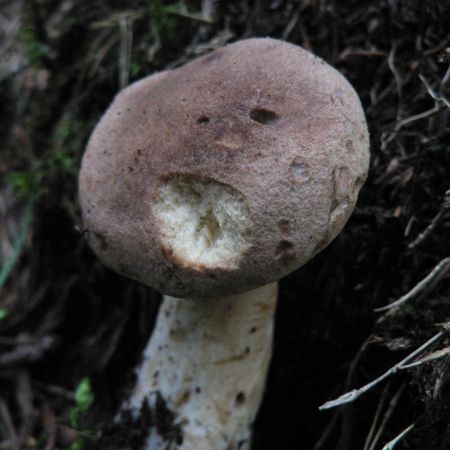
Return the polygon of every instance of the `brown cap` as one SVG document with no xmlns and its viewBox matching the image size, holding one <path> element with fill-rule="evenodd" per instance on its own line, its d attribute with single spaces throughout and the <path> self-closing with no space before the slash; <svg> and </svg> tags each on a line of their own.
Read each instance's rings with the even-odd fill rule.
<svg viewBox="0 0 450 450">
<path fill-rule="evenodd" d="M 299 267 L 327 245 L 341 230 L 354 208 L 358 192 L 365 180 L 369 162 L 368 130 L 358 96 L 344 77 L 322 60 L 294 45 L 271 39 L 249 39 L 226 46 L 179 68 L 151 76 L 135 83 L 118 94 L 91 136 L 83 161 L 80 176 L 80 197 L 89 243 L 102 261 L 114 270 L 173 296 L 198 297 L 226 295 L 251 289 L 278 279 Z"/>
</svg>

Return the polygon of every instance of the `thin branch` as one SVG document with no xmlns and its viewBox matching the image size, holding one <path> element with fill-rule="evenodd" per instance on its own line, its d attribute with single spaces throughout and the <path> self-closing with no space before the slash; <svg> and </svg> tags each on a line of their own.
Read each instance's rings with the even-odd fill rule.
<svg viewBox="0 0 450 450">
<path fill-rule="evenodd" d="M 19 346 L 9 352 L 5 352 L 0 355 L 0 368 L 9 367 L 14 365 L 38 361 L 42 358 L 44 354 L 56 344 L 55 336 L 47 335 L 32 343 Z"/>
<path fill-rule="evenodd" d="M 132 28 L 132 21 L 128 14 L 122 14 L 119 20 L 120 39 L 119 60 L 119 81 L 120 89 L 122 89 L 128 85 L 129 81 L 129 75 L 131 62 L 132 42 L 133 35 Z"/>
<path fill-rule="evenodd" d="M 375 433 L 376 429 L 378 425 L 379 419 L 381 416 L 381 411 L 383 410 L 387 396 L 390 386 L 390 382 L 385 388 L 380 396 L 376 411 L 370 428 L 366 438 L 363 450 L 369 450 L 369 447 L 373 441 L 373 437 Z"/>
<path fill-rule="evenodd" d="M 419 366 L 428 362 L 440 359 L 450 354 L 450 347 L 446 347 L 444 348 L 436 351 L 419 360 L 409 364 L 403 365 L 398 368 L 402 370 L 411 368 Z"/>
<path fill-rule="evenodd" d="M 403 127 L 418 120 L 420 120 L 428 117 L 434 114 L 440 110 L 438 103 L 434 107 L 421 113 L 408 117 L 397 122 L 394 129 L 396 131 L 398 131 Z"/>
<path fill-rule="evenodd" d="M 320 406 L 318 410 L 324 410 L 329 409 L 349 403 L 354 401 L 385 379 L 397 372 L 402 366 L 416 357 L 432 344 L 443 336 L 444 332 L 442 331 L 436 334 L 421 346 L 398 363 L 385 372 L 380 376 L 371 382 L 358 389 L 355 389 L 342 395 L 336 399 L 327 402 Z"/>
<path fill-rule="evenodd" d="M 338 61 L 346 60 L 347 59 L 354 57 L 358 57 L 362 56 L 369 57 L 386 57 L 386 52 L 378 50 L 355 49 L 355 50 L 348 49 L 344 49 L 344 50 L 338 57 Z"/>
<path fill-rule="evenodd" d="M 9 435 L 11 445 L 10 448 L 14 450 L 19 450 L 19 446 L 17 434 L 8 408 L 4 400 L 0 397 L 0 417 L 1 421 L 5 424 L 7 431 Z"/>
<path fill-rule="evenodd" d="M 182 18 L 194 21 L 199 22 L 203 24 L 210 25 L 214 23 L 214 21 L 212 18 L 205 16 L 201 14 L 190 13 L 186 11 L 181 11 L 175 7 L 172 7 L 168 6 L 164 8 L 164 11 L 173 15 L 178 16 Z"/>
<path fill-rule="evenodd" d="M 397 300 L 385 306 L 377 308 L 373 311 L 377 312 L 381 312 L 395 308 L 398 308 L 425 291 L 425 290 L 429 290 L 436 285 L 437 282 L 449 271 L 450 267 L 450 257 L 446 257 L 438 263 L 428 275 L 423 279 L 411 290 L 406 294 L 401 297 Z"/>
<path fill-rule="evenodd" d="M 336 411 L 333 416 L 332 420 L 330 421 L 325 429 L 319 439 L 314 446 L 312 450 L 321 450 L 324 446 L 336 425 L 340 416 L 340 411 Z"/>
<path fill-rule="evenodd" d="M 440 83 L 440 88 L 443 89 L 447 83 L 448 82 L 450 81 L 450 64 L 446 72 L 446 73 L 442 79 Z"/>
<path fill-rule="evenodd" d="M 374 437 L 372 442 L 368 450 L 375 450 L 379 440 L 388 422 L 392 415 L 394 410 L 398 403 L 401 395 L 405 387 L 405 384 L 403 384 L 391 400 L 385 413 L 383 419 L 377 432 Z"/>
<path fill-rule="evenodd" d="M 447 190 L 445 193 L 444 201 L 443 201 L 440 209 L 431 222 L 425 229 L 424 231 L 419 234 L 415 240 L 408 245 L 408 248 L 411 250 L 415 248 L 420 244 L 428 237 L 429 237 L 438 224 L 439 224 L 444 217 L 447 211 L 450 210 L 450 190 Z"/>
<path fill-rule="evenodd" d="M 424 84 L 429 94 L 432 98 L 438 102 L 442 102 L 443 103 L 449 108 L 450 108 L 450 101 L 445 97 L 435 92 L 424 76 L 420 74 L 419 77 L 420 79 Z"/>
<path fill-rule="evenodd" d="M 397 111 L 397 121 L 401 117 L 403 101 L 403 82 L 398 70 L 395 64 L 395 56 L 397 49 L 397 43 L 394 42 L 388 56 L 387 63 L 388 61 L 388 66 L 392 73 L 396 84 L 398 102 Z"/>
<path fill-rule="evenodd" d="M 43 421 L 47 434 L 47 441 L 45 446 L 43 450 L 53 450 L 55 447 L 56 438 L 57 430 L 57 424 L 55 415 L 50 405 L 47 403 L 43 405 Z"/>
<path fill-rule="evenodd" d="M 30 201 L 26 206 L 21 220 L 19 230 L 13 246 L 13 250 L 3 267 L 0 267 L 0 290 L 2 289 L 12 272 L 26 244 L 31 228 L 33 217 L 34 202 Z"/>
<path fill-rule="evenodd" d="M 411 424 L 392 440 L 389 442 L 384 446 L 383 446 L 382 450 L 392 450 L 397 443 L 414 427 L 414 424 Z"/>
</svg>

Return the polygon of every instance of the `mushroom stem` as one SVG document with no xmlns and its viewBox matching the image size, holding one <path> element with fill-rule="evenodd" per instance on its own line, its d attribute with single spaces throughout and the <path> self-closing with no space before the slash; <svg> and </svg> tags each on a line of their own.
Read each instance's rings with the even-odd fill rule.
<svg viewBox="0 0 450 450">
<path fill-rule="evenodd" d="M 181 299 L 165 296 L 162 304 L 154 331 L 145 351 L 142 364 L 138 371 L 136 386 L 124 409 L 130 411 L 134 419 L 146 417 L 150 425 L 145 446 L 149 450 L 175 449 L 182 450 L 242 450 L 250 448 L 251 431 L 262 397 L 266 375 L 272 351 L 273 318 L 277 297 L 277 283 L 273 283 L 248 292 L 216 299 Z"/>
</svg>

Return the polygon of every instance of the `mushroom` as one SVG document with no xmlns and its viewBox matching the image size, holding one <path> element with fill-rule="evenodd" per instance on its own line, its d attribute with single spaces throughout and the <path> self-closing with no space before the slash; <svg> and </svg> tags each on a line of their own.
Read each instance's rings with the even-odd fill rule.
<svg viewBox="0 0 450 450">
<path fill-rule="evenodd" d="M 161 409 L 167 412 L 164 426 L 151 419 L 145 445 L 146 449 L 225 450 L 250 448 L 251 430 L 261 400 L 272 347 L 273 316 L 277 298 L 277 280 L 303 265 L 333 240 L 350 216 L 367 173 L 369 160 L 367 127 L 358 96 L 345 78 L 321 59 L 295 45 L 267 38 L 242 40 L 207 54 L 177 69 L 165 71 L 136 82 L 118 94 L 90 138 L 80 172 L 80 200 L 89 243 L 104 264 L 122 274 L 165 293 L 155 328 L 138 369 L 136 387 L 121 409 L 137 419 L 144 415 L 155 418 Z"/>
</svg>

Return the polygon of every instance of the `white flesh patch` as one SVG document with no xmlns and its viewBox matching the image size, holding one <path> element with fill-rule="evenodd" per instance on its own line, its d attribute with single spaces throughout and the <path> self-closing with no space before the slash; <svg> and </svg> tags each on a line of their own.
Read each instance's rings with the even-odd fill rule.
<svg viewBox="0 0 450 450">
<path fill-rule="evenodd" d="M 159 187 L 157 203 L 153 206 L 153 212 L 159 221 L 161 238 L 166 250 L 184 265 L 196 268 L 233 268 L 238 266 L 241 256 L 250 245 L 249 240 L 252 228 L 249 209 L 242 194 L 238 191 L 227 185 L 208 179 L 195 178 L 184 175 L 177 175 L 163 181 Z"/>
</svg>

